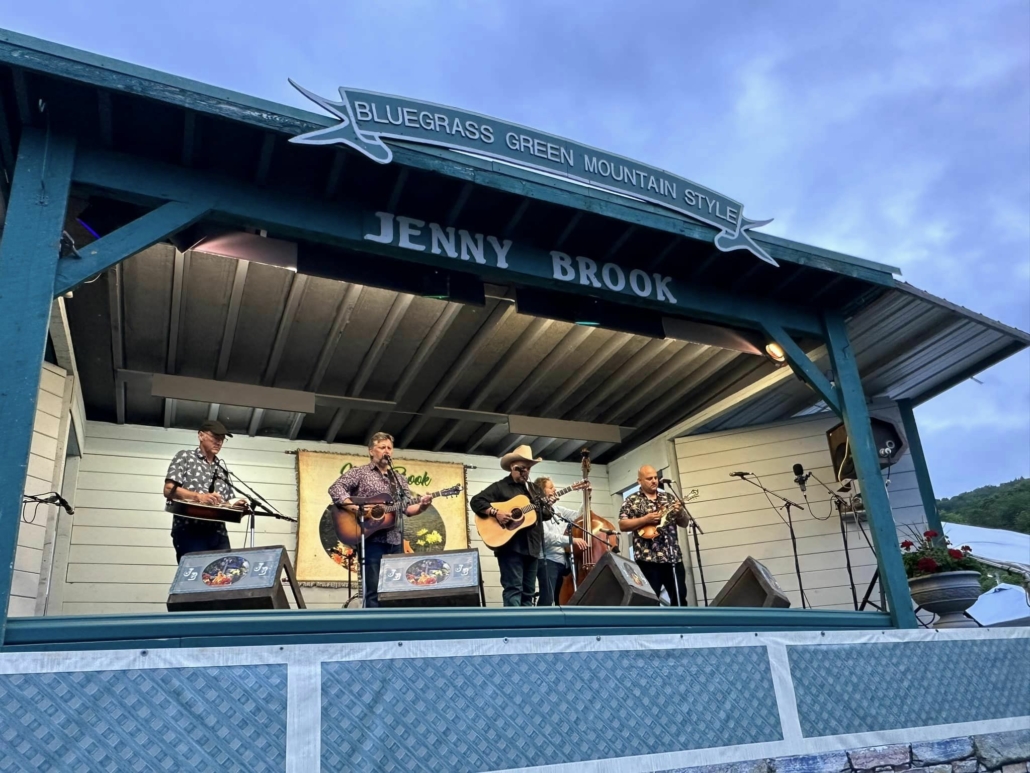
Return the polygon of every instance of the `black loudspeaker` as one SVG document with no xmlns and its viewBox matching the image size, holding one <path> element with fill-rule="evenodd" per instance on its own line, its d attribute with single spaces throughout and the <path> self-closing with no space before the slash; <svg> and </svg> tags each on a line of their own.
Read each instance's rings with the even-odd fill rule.
<svg viewBox="0 0 1030 773">
<path fill-rule="evenodd" d="M 274 609 L 290 609 L 290 604 L 280 576 L 285 572 L 298 608 L 306 608 L 286 549 L 282 545 L 236 550 L 202 551 L 183 555 L 169 591 L 166 606 L 169 612 L 180 611 Z"/>
<path fill-rule="evenodd" d="M 619 556 L 612 552 L 606 552 L 580 584 L 575 593 L 568 601 L 568 605 L 595 606 L 658 606 L 660 603 L 643 573 L 635 563 Z"/>
<path fill-rule="evenodd" d="M 764 565 L 749 555 L 709 605 L 715 607 L 767 607 L 786 608 L 790 607 L 790 600 L 779 587 L 772 575 Z"/>
<path fill-rule="evenodd" d="M 826 432 L 835 476 L 837 481 L 852 480 L 857 478 L 845 425 L 841 423 Z M 896 464 L 904 447 L 904 442 L 894 425 L 890 422 L 871 417 L 870 422 L 881 469 L 891 464 Z M 889 450 L 889 454 L 883 453 Z"/>
<path fill-rule="evenodd" d="M 380 566 L 378 595 L 380 607 L 474 607 L 485 606 L 478 550 L 447 550 L 434 553 L 395 554 L 383 556 Z"/>
</svg>

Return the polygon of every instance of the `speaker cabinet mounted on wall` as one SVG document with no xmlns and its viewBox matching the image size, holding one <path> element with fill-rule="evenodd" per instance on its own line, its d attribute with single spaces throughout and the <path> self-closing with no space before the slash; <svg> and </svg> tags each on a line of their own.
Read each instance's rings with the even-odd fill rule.
<svg viewBox="0 0 1030 773">
<path fill-rule="evenodd" d="M 891 422 L 871 417 L 871 427 L 881 469 L 891 464 L 897 464 L 905 444 L 899 432 Z M 843 422 L 826 432 L 836 480 L 841 481 L 857 479 L 848 436 Z"/>
</svg>

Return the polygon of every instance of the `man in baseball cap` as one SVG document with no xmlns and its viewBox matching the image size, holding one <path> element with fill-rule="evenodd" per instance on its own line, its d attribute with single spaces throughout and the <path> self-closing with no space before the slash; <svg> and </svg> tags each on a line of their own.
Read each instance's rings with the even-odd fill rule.
<svg viewBox="0 0 1030 773">
<path fill-rule="evenodd" d="M 233 437 L 222 423 L 216 420 L 205 420 L 198 430 L 198 447 L 180 451 L 173 457 L 167 472 L 164 487 L 165 499 L 213 506 L 225 505 L 234 495 L 225 466 L 217 456 L 226 438 Z M 174 515 L 171 534 L 177 562 L 187 553 L 208 550 L 231 549 L 224 522 L 201 520 Z M 239 498 L 231 507 L 244 507 L 248 502 Z"/>
</svg>

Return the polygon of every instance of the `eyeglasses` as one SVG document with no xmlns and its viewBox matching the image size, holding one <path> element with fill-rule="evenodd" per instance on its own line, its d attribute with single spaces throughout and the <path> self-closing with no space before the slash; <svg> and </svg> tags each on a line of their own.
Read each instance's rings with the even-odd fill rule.
<svg viewBox="0 0 1030 773">
<path fill-rule="evenodd" d="M 526 472 L 530 469 L 527 467 L 514 466 L 510 469 L 514 472 L 519 472 L 521 473 Z"/>
</svg>

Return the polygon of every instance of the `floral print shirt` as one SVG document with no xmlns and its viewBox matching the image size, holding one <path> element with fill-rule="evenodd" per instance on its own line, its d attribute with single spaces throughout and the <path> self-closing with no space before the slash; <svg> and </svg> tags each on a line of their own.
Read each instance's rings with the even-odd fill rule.
<svg viewBox="0 0 1030 773">
<path fill-rule="evenodd" d="M 658 530 L 657 536 L 652 540 L 643 539 L 634 531 L 632 541 L 634 561 L 674 564 L 683 561 L 677 535 L 677 527 L 674 521 Z M 659 490 L 656 499 L 652 501 L 645 495 L 639 491 L 627 497 L 622 506 L 619 515 L 620 519 L 635 519 L 660 510 L 673 501 L 671 495 Z"/>
<path fill-rule="evenodd" d="M 338 505 L 349 497 L 369 497 L 381 494 L 387 494 L 396 501 L 392 490 L 390 478 L 371 462 L 368 464 L 352 468 L 340 476 L 329 489 L 329 494 L 333 502 Z M 403 543 L 404 525 L 404 512 L 398 511 L 394 528 L 373 533 L 366 541 L 399 545 Z M 408 505 L 414 501 L 405 476 L 398 474 L 404 497 Z"/>
</svg>

